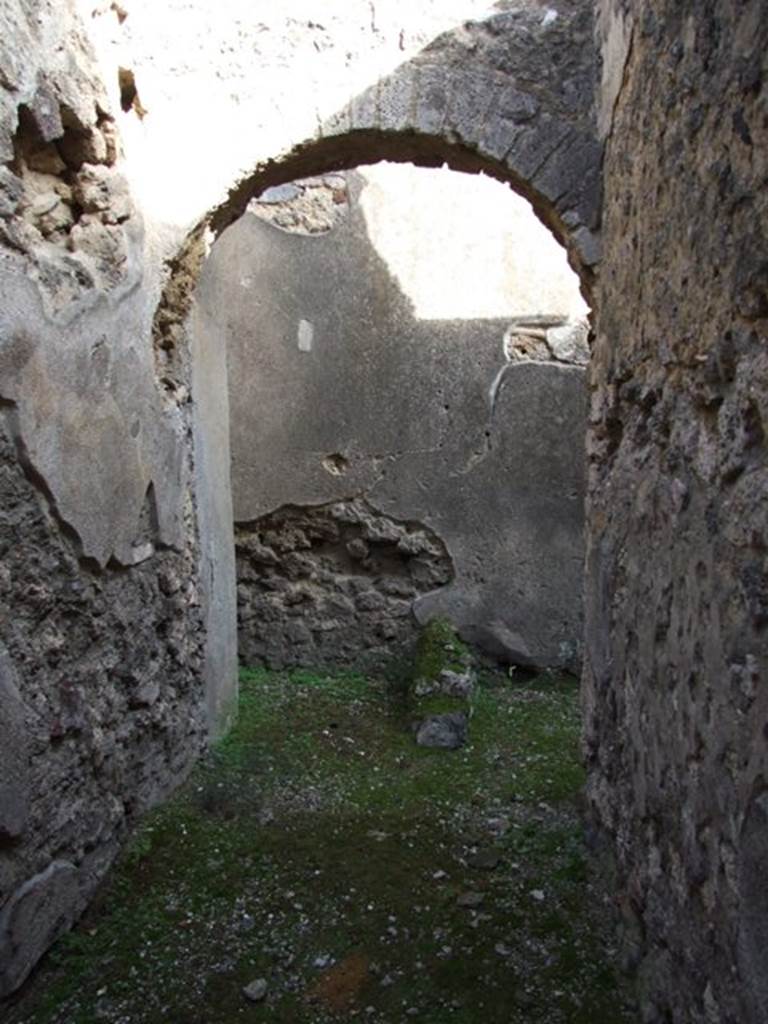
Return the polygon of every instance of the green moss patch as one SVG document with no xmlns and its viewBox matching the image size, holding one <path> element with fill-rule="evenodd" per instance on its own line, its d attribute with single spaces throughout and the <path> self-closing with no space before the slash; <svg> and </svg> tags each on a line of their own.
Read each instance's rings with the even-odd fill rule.
<svg viewBox="0 0 768 1024">
<path fill-rule="evenodd" d="M 298 1024 L 359 1019 L 379 1024 L 462 1022 L 466 1024 L 620 1024 L 632 1020 L 626 993 L 612 963 L 612 921 L 606 917 L 608 903 L 586 855 L 578 807 L 583 778 L 578 749 L 578 692 L 573 680 L 543 676 L 522 684 L 491 675 L 476 686 L 470 742 L 458 752 L 417 748 L 408 727 L 402 702 L 385 682 L 352 674 L 242 672 L 239 723 L 211 752 L 170 802 L 146 817 L 99 899 L 78 928 L 60 942 L 6 1017 L 9 1024 L 161 1024 L 230 1024 L 235 1021 Z M 264 1002 L 249 1003 L 241 989 L 259 977 L 268 982 Z"/>
<path fill-rule="evenodd" d="M 451 623 L 442 618 L 433 618 L 422 627 L 417 644 L 414 666 L 414 680 L 436 681 L 443 670 L 461 672 L 466 666 L 469 655 L 469 649 L 460 639 Z"/>
</svg>

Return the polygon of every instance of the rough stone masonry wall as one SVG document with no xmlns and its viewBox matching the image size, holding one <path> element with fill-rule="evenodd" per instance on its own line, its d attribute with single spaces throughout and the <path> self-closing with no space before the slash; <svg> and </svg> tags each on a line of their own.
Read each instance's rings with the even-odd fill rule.
<svg viewBox="0 0 768 1024">
<path fill-rule="evenodd" d="M 690 3 L 650 0 L 637 14 L 633 4 L 604 3 L 602 27 L 606 57 L 604 126 L 610 127 L 612 100 L 617 98 L 605 168 L 604 259 L 597 308 L 597 344 L 593 354 L 588 521 L 586 723 L 590 802 L 599 820 L 615 837 L 627 956 L 639 969 L 645 1024 L 760 1024 L 768 1018 L 768 677 L 768 471 L 765 436 L 768 419 L 768 20 L 763 0 Z"/>
<path fill-rule="evenodd" d="M 3 623 L 0 655 L 0 997 L 13 990 L 55 937 L 78 917 L 115 856 L 134 816 L 160 800 L 187 772 L 204 743 L 206 727 L 199 684 L 202 662 L 202 627 L 193 561 L 170 550 L 159 551 L 134 569 L 104 569 L 78 558 L 77 546 L 58 523 L 38 485 L 26 476 L 4 423 L 0 427 L 0 608 Z M 150 549 L 158 537 L 149 504 L 136 532 L 136 542 Z"/>
<path fill-rule="evenodd" d="M 450 559 L 441 540 L 419 524 L 399 522 L 377 512 L 361 499 L 310 508 L 285 507 L 253 524 L 238 524 L 235 532 L 237 560 L 239 657 L 247 665 L 265 664 L 275 669 L 290 666 L 354 666 L 362 670 L 386 669 L 413 647 L 419 631 L 412 612 L 414 599 L 449 582 L 453 574 Z"/>
<path fill-rule="evenodd" d="M 119 139 L 87 44 L 68 3 L 5 4 L 0 19 L 0 544 L 0 998 L 14 989 L 57 935 L 77 918 L 115 855 L 135 815 L 165 795 L 183 777 L 204 744 L 207 727 L 202 679 L 204 635 L 188 461 L 188 417 L 157 385 L 149 336 L 160 281 L 146 269 L 142 218 L 120 169 Z"/>
<path fill-rule="evenodd" d="M 204 225 L 220 229 L 243 210 L 255 187 L 355 163 L 379 146 L 434 162 L 456 153 L 471 170 L 493 160 L 529 193 L 584 269 L 597 261 L 600 147 L 594 136 L 589 82 L 593 64 L 589 12 L 556 0 L 544 8 L 527 0 L 456 32 L 412 67 L 409 58 L 439 31 L 486 7 L 477 0 L 432 0 L 423 6 L 380 0 L 373 15 L 368 0 L 338 0 L 324 12 L 324 26 L 303 21 L 304 0 L 261 6 L 258 22 L 248 2 L 230 20 L 207 0 L 171 0 L 159 20 L 155 0 L 134 0 L 129 9 L 103 0 L 8 0 L 0 8 L 0 413 L 7 436 L 0 504 L 24 521 L 12 523 L 26 559 L 22 570 L 6 548 L 1 635 L 14 660 L 2 658 L 2 777 L 4 818 L 1 841 L 2 993 L 17 984 L 55 934 L 69 925 L 112 855 L 134 808 L 170 787 L 202 743 L 204 727 L 225 725 L 234 688 L 234 602 L 226 395 L 215 334 L 191 299 L 203 250 Z M 82 587 L 71 645 L 62 621 L 72 583 Z M 100 620 L 134 680 L 119 675 L 100 633 Z M 23 778 L 33 787 L 26 824 L 15 795 Z M 42 817 L 46 789 L 59 798 L 56 817 Z M 302 165 L 285 178 L 282 156 L 292 153 Z M 114 775 L 97 760 L 114 743 Z M 103 86 L 89 47 L 97 39 Z M 99 833 L 90 808 L 112 823 Z M 139 99 L 120 95 L 133 76 Z M 59 652 L 52 666 L 45 636 Z M 401 65 L 379 88 L 376 78 Z M 131 708 L 141 690 L 147 707 Z"/>
</svg>

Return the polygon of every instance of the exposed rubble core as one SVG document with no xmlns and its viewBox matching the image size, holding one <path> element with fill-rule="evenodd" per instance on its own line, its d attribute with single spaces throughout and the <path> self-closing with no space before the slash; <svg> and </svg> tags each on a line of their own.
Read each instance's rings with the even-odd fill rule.
<svg viewBox="0 0 768 1024">
<path fill-rule="evenodd" d="M 163 291 L 153 317 L 152 332 L 155 371 L 157 379 L 169 400 L 180 406 L 186 405 L 190 398 L 191 376 L 191 362 L 187 326 L 196 285 L 206 254 L 205 234 L 201 229 L 192 232 L 178 254 L 167 263 L 169 279 Z"/>
<path fill-rule="evenodd" d="M 28 258 L 30 275 L 36 280 L 48 314 L 52 316 L 71 316 L 78 301 L 93 301 L 94 294 L 126 291 L 141 278 L 140 252 L 143 238 L 141 219 L 132 202 L 126 180 L 115 166 L 118 158 L 118 141 L 113 121 L 105 109 L 106 100 L 96 81 L 84 79 L 85 94 L 77 97 L 77 107 L 68 105 L 49 83 L 40 84 L 27 103 L 20 103 L 15 112 L 16 130 L 5 153 L 6 163 L 0 169 L 0 236 L 5 244 Z"/>
<path fill-rule="evenodd" d="M 553 361 L 573 365 L 585 366 L 589 363 L 588 326 L 586 320 L 555 316 L 516 317 L 507 329 L 504 341 L 505 356 L 510 361 Z"/>
<path fill-rule="evenodd" d="M 0 618 L 4 630 L 0 646 L 0 840 L 0 996 L 6 995 L 20 983 L 51 941 L 80 915 L 94 888 L 112 862 L 135 816 L 162 798 L 186 775 L 204 744 L 206 724 L 199 680 L 203 631 L 189 555 L 153 550 L 157 539 L 149 495 L 144 520 L 137 525 L 136 546 L 143 553 L 142 565 L 129 571 L 115 566 L 104 570 L 83 561 L 49 510 L 47 499 L 28 481 L 17 462 L 12 440 L 0 422 Z"/>
<path fill-rule="evenodd" d="M 279 228 L 300 234 L 312 235 L 323 233 L 332 229 L 340 219 L 348 213 L 349 197 L 346 173 L 340 173 L 310 178 L 269 188 L 249 204 L 248 211 Z"/>
<path fill-rule="evenodd" d="M 239 655 L 243 664 L 281 668 L 299 666 L 365 666 L 368 670 L 381 669 L 406 656 L 419 632 L 412 605 L 417 597 L 448 582 L 452 576 L 450 559 L 443 544 L 431 531 L 413 523 L 402 523 L 378 512 L 361 499 L 314 508 L 284 508 L 252 524 L 236 525 Z"/>
</svg>

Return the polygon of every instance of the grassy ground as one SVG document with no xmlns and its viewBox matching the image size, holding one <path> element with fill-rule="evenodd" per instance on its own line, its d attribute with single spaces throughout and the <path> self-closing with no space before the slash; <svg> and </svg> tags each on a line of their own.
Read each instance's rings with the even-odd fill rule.
<svg viewBox="0 0 768 1024">
<path fill-rule="evenodd" d="M 521 684 L 488 676 L 475 696 L 469 745 L 458 751 L 420 749 L 407 728 L 407 709 L 388 685 L 356 676 L 244 671 L 239 725 L 208 757 L 173 800 L 146 819 L 101 898 L 79 928 L 59 942 L 7 1018 L 15 1024 L 223 1024 L 267 1020 L 276 1024 L 348 1020 L 472 1024 L 543 1022 L 547 1024 L 621 1024 L 632 1019 L 611 963 L 609 905 L 586 861 L 577 803 L 583 780 L 578 755 L 577 687 L 573 681 L 544 676 Z M 258 1004 L 247 1001 L 242 988 L 258 978 L 267 981 L 266 997 Z"/>
</svg>

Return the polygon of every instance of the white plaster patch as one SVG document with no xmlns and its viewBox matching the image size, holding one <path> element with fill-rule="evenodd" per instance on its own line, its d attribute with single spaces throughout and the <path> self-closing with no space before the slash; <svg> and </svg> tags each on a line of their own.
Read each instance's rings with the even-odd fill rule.
<svg viewBox="0 0 768 1024">
<path fill-rule="evenodd" d="M 598 117 L 598 132 L 601 139 L 605 139 L 611 132 L 614 112 L 623 81 L 625 66 L 629 56 L 632 33 L 631 15 L 626 16 L 615 0 L 602 0 L 598 9 L 598 30 L 601 42 L 602 64 L 602 76 Z"/>
<path fill-rule="evenodd" d="M 154 546 L 151 542 L 147 542 L 140 545 L 134 545 L 131 554 L 131 565 L 138 565 L 152 557 L 154 553 Z"/>
<path fill-rule="evenodd" d="M 298 347 L 301 352 L 310 352 L 313 346 L 314 330 L 312 323 L 304 319 L 300 319 L 298 329 Z"/>
</svg>

